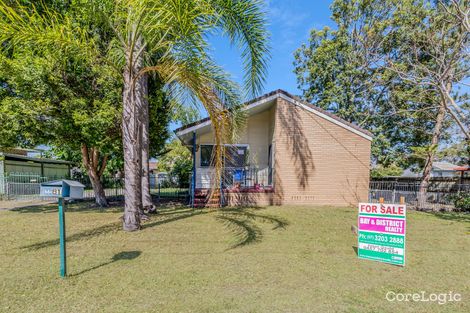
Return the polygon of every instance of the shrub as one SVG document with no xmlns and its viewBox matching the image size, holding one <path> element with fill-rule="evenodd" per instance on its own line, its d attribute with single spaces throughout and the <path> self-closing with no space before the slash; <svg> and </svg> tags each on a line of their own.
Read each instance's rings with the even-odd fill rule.
<svg viewBox="0 0 470 313">
<path fill-rule="evenodd" d="M 452 198 L 452 200 L 456 209 L 464 211 L 470 212 L 470 193 L 459 193 L 461 194 L 454 195 Z"/>
</svg>

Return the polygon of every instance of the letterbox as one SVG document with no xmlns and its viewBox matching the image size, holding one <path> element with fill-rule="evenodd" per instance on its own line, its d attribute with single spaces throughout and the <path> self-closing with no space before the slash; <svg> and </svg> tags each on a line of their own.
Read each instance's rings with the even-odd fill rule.
<svg viewBox="0 0 470 313">
<path fill-rule="evenodd" d="M 51 197 L 75 199 L 82 199 L 83 197 L 84 185 L 79 182 L 70 180 L 63 180 L 59 180 L 41 183 L 40 190 L 40 197 Z"/>
</svg>

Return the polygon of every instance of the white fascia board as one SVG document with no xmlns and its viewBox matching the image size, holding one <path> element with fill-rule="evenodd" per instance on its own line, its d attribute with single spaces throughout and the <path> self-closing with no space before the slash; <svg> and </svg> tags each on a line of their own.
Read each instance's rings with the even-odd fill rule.
<svg viewBox="0 0 470 313">
<path fill-rule="evenodd" d="M 244 111 L 247 111 L 258 106 L 273 100 L 277 98 L 279 94 L 275 94 L 271 96 L 260 100 L 249 105 L 241 109 Z M 207 126 L 211 124 L 210 120 L 204 122 L 182 130 L 176 133 L 177 136 L 181 136 L 194 131 L 203 127 Z"/>
<path fill-rule="evenodd" d="M 247 111 L 252 109 L 258 106 L 271 101 L 279 97 L 296 105 L 318 116 L 350 131 L 372 142 L 372 137 L 346 124 L 331 117 L 308 106 L 282 93 L 276 93 L 276 94 L 260 100 L 249 105 L 243 108 L 243 111 Z M 211 124 L 210 120 L 204 122 L 180 131 L 175 134 L 179 137 L 192 132 Z"/>
<path fill-rule="evenodd" d="M 298 101 L 294 99 L 283 94 L 280 94 L 279 97 L 294 104 L 320 117 L 346 129 L 370 141 L 372 141 L 372 137 L 356 129 L 329 116 L 310 107 L 305 105 Z"/>
<path fill-rule="evenodd" d="M 176 133 L 177 136 L 179 137 L 188 133 L 190 133 L 198 129 L 206 126 L 211 124 L 211 121 L 209 120 L 204 122 L 193 126 L 186 129 L 184 129 Z"/>
</svg>

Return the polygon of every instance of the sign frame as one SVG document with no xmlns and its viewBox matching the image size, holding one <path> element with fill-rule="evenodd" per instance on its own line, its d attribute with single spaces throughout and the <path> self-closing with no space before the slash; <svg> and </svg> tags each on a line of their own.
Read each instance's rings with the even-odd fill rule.
<svg viewBox="0 0 470 313">
<path fill-rule="evenodd" d="M 358 203 L 358 217 L 357 221 L 358 229 L 357 233 L 358 237 L 358 241 L 357 252 L 358 258 L 370 260 L 404 267 L 406 262 L 406 206 L 401 198 L 400 204 L 384 203 Z"/>
</svg>

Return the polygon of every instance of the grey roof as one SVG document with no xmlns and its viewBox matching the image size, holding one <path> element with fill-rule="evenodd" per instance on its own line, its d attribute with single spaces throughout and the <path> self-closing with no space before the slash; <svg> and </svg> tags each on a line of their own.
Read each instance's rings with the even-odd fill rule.
<svg viewBox="0 0 470 313">
<path fill-rule="evenodd" d="M 456 171 L 454 170 L 460 166 L 453 164 L 449 162 L 441 161 L 443 162 L 433 162 L 433 170 L 450 171 Z"/>
<path fill-rule="evenodd" d="M 84 187 L 86 186 L 80 183 L 80 182 L 64 179 L 62 180 L 58 180 L 47 182 L 41 183 L 41 185 L 46 186 L 63 186 L 64 183 L 72 187 Z"/>
<path fill-rule="evenodd" d="M 405 177 L 414 178 L 421 177 L 421 174 L 413 172 L 412 170 L 408 168 L 407 170 L 406 168 L 400 176 L 401 177 Z"/>
<path fill-rule="evenodd" d="M 6 159 L 16 159 L 20 160 L 31 161 L 40 163 L 59 164 L 65 164 L 72 165 L 75 163 L 68 161 L 51 159 L 43 158 L 39 158 L 31 157 L 15 154 L 0 152 L 0 156 L 5 156 Z"/>
</svg>

